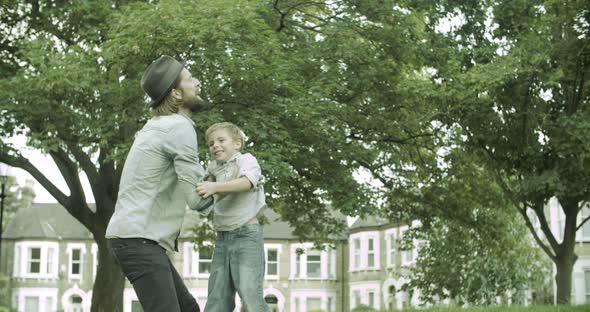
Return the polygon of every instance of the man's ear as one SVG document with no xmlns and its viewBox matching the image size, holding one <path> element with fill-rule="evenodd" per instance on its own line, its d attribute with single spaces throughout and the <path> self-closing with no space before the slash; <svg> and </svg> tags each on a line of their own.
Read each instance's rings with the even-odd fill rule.
<svg viewBox="0 0 590 312">
<path fill-rule="evenodd" d="M 182 92 L 179 92 L 181 91 L 175 88 L 174 87 L 171 91 L 171 95 L 176 99 L 178 100 L 182 99 Z"/>
</svg>

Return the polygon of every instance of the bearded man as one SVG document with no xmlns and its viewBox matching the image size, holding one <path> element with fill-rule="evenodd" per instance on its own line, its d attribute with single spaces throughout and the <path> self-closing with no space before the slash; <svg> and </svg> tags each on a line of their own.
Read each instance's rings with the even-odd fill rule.
<svg viewBox="0 0 590 312">
<path fill-rule="evenodd" d="M 178 239 L 187 204 L 191 209 L 200 210 L 212 199 L 202 199 L 196 192 L 196 184 L 201 182 L 205 172 L 198 160 L 197 138 L 191 114 L 208 109 L 208 105 L 200 96 L 201 83 L 179 62 L 170 56 L 163 55 L 152 63 L 145 71 L 141 80 L 141 87 L 151 99 L 150 105 L 153 116 L 138 133 L 129 152 L 122 173 L 117 202 L 106 232 L 112 254 L 133 287 L 145 312 L 167 311 L 200 311 L 198 304 L 188 290 L 168 257 L 167 252 L 178 251 Z"/>
</svg>

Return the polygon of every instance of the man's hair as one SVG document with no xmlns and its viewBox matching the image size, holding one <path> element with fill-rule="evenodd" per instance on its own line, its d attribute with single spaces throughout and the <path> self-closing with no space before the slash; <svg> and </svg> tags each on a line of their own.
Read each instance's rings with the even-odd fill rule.
<svg viewBox="0 0 590 312">
<path fill-rule="evenodd" d="M 208 142 L 211 133 L 218 130 L 226 130 L 229 134 L 231 138 L 235 141 L 239 142 L 241 144 L 240 151 L 244 146 L 245 139 L 245 135 L 243 131 L 239 127 L 232 123 L 228 122 L 219 122 L 221 123 L 216 123 L 210 126 L 206 131 L 206 138 Z"/>
<path fill-rule="evenodd" d="M 179 100 L 172 96 L 172 89 L 176 89 L 183 94 L 183 90 L 177 89 L 181 81 L 181 75 L 179 74 L 170 90 L 165 98 L 158 104 L 154 107 L 152 107 L 151 112 L 153 116 L 162 116 L 174 114 L 179 112 L 179 110 L 183 103 L 183 101 Z"/>
</svg>

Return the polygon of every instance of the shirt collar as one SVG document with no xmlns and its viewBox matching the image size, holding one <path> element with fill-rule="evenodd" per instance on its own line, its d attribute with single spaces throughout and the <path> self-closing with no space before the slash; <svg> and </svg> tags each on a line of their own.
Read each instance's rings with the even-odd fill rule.
<svg viewBox="0 0 590 312">
<path fill-rule="evenodd" d="M 235 162 L 237 158 L 241 155 L 242 155 L 241 152 L 236 152 L 231 158 L 226 161 L 216 161 L 221 164 L 227 163 L 234 162 Z"/>
<path fill-rule="evenodd" d="M 193 127 L 197 126 L 196 125 L 194 121 L 189 117 L 181 113 L 178 113 L 176 114 L 181 116 L 190 122 Z"/>
</svg>

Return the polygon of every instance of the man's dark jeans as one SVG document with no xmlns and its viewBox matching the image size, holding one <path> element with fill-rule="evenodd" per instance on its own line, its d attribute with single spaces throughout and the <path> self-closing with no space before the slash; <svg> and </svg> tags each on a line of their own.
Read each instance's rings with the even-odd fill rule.
<svg viewBox="0 0 590 312">
<path fill-rule="evenodd" d="M 141 238 L 118 238 L 109 240 L 113 255 L 127 278 L 131 283 L 145 312 L 191 312 L 200 311 L 199 306 L 184 284 L 180 276 L 170 261 L 164 249 L 154 241 Z"/>
</svg>

